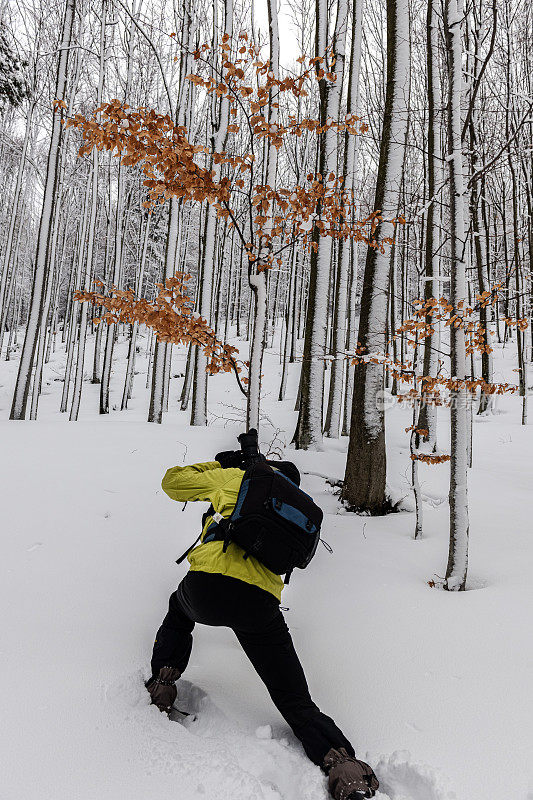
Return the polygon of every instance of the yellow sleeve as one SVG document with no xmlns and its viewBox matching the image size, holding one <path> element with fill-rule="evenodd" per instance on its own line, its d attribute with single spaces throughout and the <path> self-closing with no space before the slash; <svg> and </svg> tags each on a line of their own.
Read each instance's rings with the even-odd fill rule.
<svg viewBox="0 0 533 800">
<path fill-rule="evenodd" d="M 211 501 L 212 496 L 232 477 L 227 473 L 234 470 L 224 470 L 217 461 L 194 464 L 182 467 L 176 466 L 168 469 L 162 481 L 162 489 L 170 498 L 179 501 Z"/>
</svg>

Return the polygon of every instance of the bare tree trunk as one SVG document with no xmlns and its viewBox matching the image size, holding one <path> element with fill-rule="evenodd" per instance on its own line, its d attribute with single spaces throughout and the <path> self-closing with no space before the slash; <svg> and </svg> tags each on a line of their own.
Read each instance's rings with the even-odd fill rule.
<svg viewBox="0 0 533 800">
<path fill-rule="evenodd" d="M 333 438 L 339 438 L 343 396 L 343 382 L 345 358 L 343 353 L 346 342 L 347 300 L 349 273 L 348 245 L 342 238 L 338 241 L 337 260 L 337 270 L 335 286 L 335 306 L 332 324 L 332 348 L 333 360 L 331 366 L 328 406 L 324 431 L 326 436 Z M 338 5 L 333 45 L 333 50 L 337 79 L 328 99 L 328 115 L 335 119 L 339 117 L 343 83 L 348 15 L 348 4 L 340 1 Z M 332 152 L 326 170 L 331 166 L 337 172 L 338 140 Z M 349 146 L 346 140 L 343 176 L 346 175 Z M 351 139 L 357 139 L 352 134 Z M 347 141 L 351 137 L 344 137 Z"/>
<path fill-rule="evenodd" d="M 448 67 L 447 135 L 448 151 L 447 155 L 450 205 L 450 222 L 451 302 L 453 313 L 462 318 L 462 308 L 466 301 L 466 241 L 464 211 L 464 186 L 461 141 L 462 58 L 461 37 L 461 17 L 456 0 L 445 0 L 444 11 L 444 21 Z M 450 325 L 451 375 L 461 381 L 460 387 L 451 392 L 451 450 L 449 502 L 450 506 L 450 544 L 445 586 L 449 591 L 465 590 L 468 562 L 468 538 L 469 532 L 467 488 L 468 448 L 467 390 L 464 382 L 466 375 L 466 353 L 464 324 Z"/>
<path fill-rule="evenodd" d="M 4 296 L 4 300 L 2 307 L 0 321 L 0 357 L 2 352 L 4 336 L 7 327 L 9 312 L 12 301 L 17 273 L 17 268 L 19 257 L 20 241 L 23 228 L 23 221 L 26 205 L 23 201 L 20 211 L 20 220 L 10 260 L 12 265 Z"/>
<path fill-rule="evenodd" d="M 439 17 L 436 5 L 437 0 L 428 0 L 428 7 L 426 24 L 427 75 L 428 121 L 427 187 L 429 200 L 425 217 L 426 226 L 424 267 L 425 271 L 424 296 L 426 301 L 439 297 L 440 245 L 440 216 L 437 212 L 439 204 L 437 192 L 440 188 L 439 184 L 441 156 L 439 121 L 438 110 L 441 105 L 438 62 L 438 49 Z M 425 438 L 430 450 L 435 451 L 437 445 L 436 436 L 437 410 L 424 395 L 422 384 L 422 396 L 418 424 L 418 428 L 429 432 Z M 435 377 L 437 370 L 437 333 L 429 333 L 424 341 L 422 376 Z M 428 330 L 434 329 L 435 321 L 431 315 L 426 315 Z"/>
<path fill-rule="evenodd" d="M 394 233 L 394 217 L 398 204 L 408 116 L 406 104 L 408 88 L 409 36 L 409 13 L 407 0 L 387 0 L 387 86 L 374 209 L 381 212 L 382 219 L 375 233 L 375 239 L 392 238 Z M 382 401 L 383 391 L 383 366 L 378 364 L 363 361 L 355 367 L 355 379 L 349 447 L 343 492 L 343 499 L 350 507 L 372 513 L 382 513 L 386 507 L 386 463 L 384 410 Z M 390 253 L 373 247 L 368 249 L 364 276 L 358 339 L 364 356 L 383 355 L 386 347 L 387 301 L 390 278 Z"/>
<path fill-rule="evenodd" d="M 35 261 L 35 270 L 30 311 L 11 409 L 10 419 L 25 419 L 26 410 L 36 349 L 43 316 L 47 270 L 56 197 L 56 187 L 60 154 L 62 128 L 61 123 L 61 108 L 57 105 L 57 101 L 65 102 L 66 96 L 68 59 L 75 9 L 75 0 L 66 0 L 65 12 L 63 22 L 54 97 L 56 101 L 52 118 L 52 127 L 45 182 Z"/>
<path fill-rule="evenodd" d="M 120 278 L 123 254 L 123 240 L 125 228 L 124 215 L 125 171 L 121 162 L 119 162 L 118 171 L 118 177 L 115 224 L 114 255 L 112 278 L 113 285 L 118 286 L 120 282 Z M 108 414 L 110 409 L 110 385 L 114 347 L 117 336 L 117 329 L 115 324 L 107 325 L 103 368 L 100 389 L 100 414 Z M 133 22 L 138 10 L 138 0 L 134 0 L 132 10 L 132 16 L 129 27 L 127 53 L 127 72 L 124 96 L 125 103 L 129 102 L 132 82 L 132 63 L 135 27 Z"/>
<path fill-rule="evenodd" d="M 328 322 L 328 296 L 333 248 L 331 236 L 322 237 L 315 234 L 316 250 L 311 252 L 311 269 L 302 370 L 301 393 L 298 422 L 293 441 L 298 449 L 320 449 L 322 445 L 324 393 L 324 369 Z M 330 70 L 337 75 L 337 79 L 331 86 L 323 79 L 319 81 L 320 101 L 320 120 L 323 125 L 328 118 L 339 119 L 345 54 L 345 46 L 347 30 L 347 3 L 341 0 L 338 7 L 333 45 L 333 56 Z M 329 129 L 320 135 L 318 171 L 324 178 L 332 172 L 336 175 L 338 167 L 338 135 L 336 131 Z M 316 56 L 325 58 L 328 45 L 328 9 L 325 0 L 316 0 Z"/>
<path fill-rule="evenodd" d="M 193 361 L 195 357 L 196 348 L 191 345 L 188 351 L 184 380 L 182 391 L 180 398 L 180 410 L 185 411 L 188 405 L 194 367 Z"/>
<path fill-rule="evenodd" d="M 136 319 L 132 328 L 124 388 L 121 406 L 121 410 L 125 410 L 129 399 L 131 398 L 135 361 L 136 346 L 139 324 Z M 146 259 L 150 228 L 151 216 L 151 211 L 147 217 L 145 225 L 141 255 L 139 269 L 137 276 L 135 291 L 137 296 L 140 297 L 142 293 L 142 289 Z"/>
<path fill-rule="evenodd" d="M 148 418 L 148 422 L 162 423 L 165 388 L 167 342 L 160 342 L 156 338 L 152 370 L 152 386 Z M 177 198 L 171 198 L 170 203 L 164 269 L 163 282 L 174 274 L 175 268 L 178 231 L 179 204 Z"/>
<path fill-rule="evenodd" d="M 293 341 L 294 331 L 296 323 L 295 318 L 295 301 L 297 270 L 297 255 L 296 244 L 292 245 L 289 263 L 289 292 L 286 311 L 286 316 L 285 323 L 286 331 L 283 354 L 282 374 L 278 398 L 281 401 L 285 399 L 286 388 L 288 373 L 288 367 Z"/>
<path fill-rule="evenodd" d="M 249 273 L 249 284 L 255 299 L 254 310 L 254 324 L 251 344 L 249 378 L 247 397 L 247 414 L 246 419 L 247 429 L 259 429 L 259 421 L 261 386 L 261 376 L 264 350 L 266 345 L 267 327 L 267 279 L 266 272 L 261 270 L 261 263 L 258 259 L 257 267 Z M 269 22 L 270 68 L 275 78 L 279 78 L 279 35 L 277 5 L 277 0 L 267 0 Z M 265 144 L 266 150 L 266 165 L 264 179 L 266 185 L 275 190 L 277 173 L 277 149 L 268 140 Z M 277 103 L 273 103 L 273 94 L 271 89 L 268 107 L 268 118 L 270 126 L 277 126 L 279 117 Z M 270 229 L 268 225 L 264 233 L 270 234 Z M 269 212 L 273 214 L 273 207 Z"/>
<path fill-rule="evenodd" d="M 63 389 L 60 407 L 60 412 L 65 413 L 68 406 L 68 398 L 77 338 L 79 320 L 81 311 L 80 304 L 73 302 L 70 293 L 68 300 L 72 308 L 69 324 L 69 330 L 67 344 L 67 356 Z M 83 263 L 85 251 L 85 243 L 87 231 L 87 222 L 89 198 L 90 183 L 88 182 L 86 187 L 81 217 L 78 229 L 78 235 L 75 268 L 73 271 L 75 278 L 72 287 L 72 293 L 82 288 L 82 281 Z"/>
<path fill-rule="evenodd" d="M 60 204 L 57 204 L 55 209 L 52 234 L 52 242 L 50 250 L 50 262 L 48 266 L 40 334 L 37 350 L 35 371 L 33 385 L 30 415 L 31 420 L 37 420 L 38 403 L 42 385 L 42 377 L 47 336 L 49 311 L 56 268 L 56 255 L 58 233 L 59 231 Z"/>
<path fill-rule="evenodd" d="M 364 8 L 364 0 L 354 0 L 352 8 L 352 32 L 349 75 L 347 112 L 357 114 L 359 107 L 362 38 L 362 23 Z M 358 243 L 350 238 L 348 245 L 348 253 L 344 245 L 339 254 L 339 271 L 342 267 L 341 262 L 348 257 L 347 324 L 345 345 L 348 353 L 354 353 L 357 344 L 356 321 L 356 309 L 358 274 Z M 345 139 L 344 170 L 346 187 L 355 200 L 356 194 L 357 159 L 359 150 L 358 138 L 346 134 Z M 351 414 L 354 380 L 354 367 L 349 357 L 344 360 L 345 370 L 345 383 L 342 428 L 342 435 L 348 435 Z"/>
<path fill-rule="evenodd" d="M 92 166 L 90 176 L 91 195 L 87 250 L 82 288 L 84 292 L 89 291 L 92 271 L 95 245 L 96 227 L 98 200 L 98 171 L 99 167 L 98 148 L 92 148 Z M 89 305 L 83 302 L 80 315 L 78 347 L 72 404 L 70 415 L 70 421 L 77 421 L 79 413 L 83 383 L 83 377 L 85 361 L 85 353 Z M 107 1 L 103 0 L 101 10 L 99 77 L 97 93 L 97 108 L 101 105 L 102 100 L 104 76 L 105 32 Z"/>
<path fill-rule="evenodd" d="M 29 105 L 24 138 L 21 155 L 17 172 L 17 176 L 12 205 L 9 224 L 2 262 L 2 268 L 0 272 L 0 314 L 3 318 L 5 297 L 6 290 L 16 222 L 18 214 L 23 184 L 24 171 L 26 166 L 26 158 L 31 136 L 33 115 L 36 104 L 35 99 Z M 0 328 L 0 352 L 3 335 L 3 328 Z M 22 225 L 22 216 L 19 224 Z"/>
<path fill-rule="evenodd" d="M 95 385 L 99 384 L 101 381 L 100 371 L 101 351 L 104 326 L 101 324 L 97 326 L 95 340 L 93 362 L 93 373 L 91 383 Z M 104 276 L 107 268 L 111 222 L 109 214 L 107 218 L 104 257 Z"/>
<path fill-rule="evenodd" d="M 215 266 L 214 262 L 216 250 L 215 232 L 216 228 L 216 213 L 214 208 L 209 204 L 206 209 L 206 218 L 204 248 L 202 263 L 201 292 L 199 300 L 199 312 L 210 324 L 212 312 L 212 283 Z M 191 419 L 191 425 L 207 425 L 207 356 L 198 348 L 194 362 L 193 397 Z M 215 96 L 213 96 L 212 119 L 212 153 L 223 151 L 227 141 L 229 121 L 229 103 L 226 97 L 222 97 L 219 104 L 215 102 Z M 233 0 L 224 0 L 224 34 L 228 36 L 230 42 L 233 35 Z M 214 180 L 219 181 L 221 174 L 221 164 L 213 165 Z M 216 19 L 213 26 L 216 27 Z"/>
</svg>

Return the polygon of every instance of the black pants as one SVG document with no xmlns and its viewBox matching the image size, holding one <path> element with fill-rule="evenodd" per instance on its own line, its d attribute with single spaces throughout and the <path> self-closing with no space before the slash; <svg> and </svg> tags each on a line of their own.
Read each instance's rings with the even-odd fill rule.
<svg viewBox="0 0 533 800">
<path fill-rule="evenodd" d="M 308 757 L 317 765 L 322 766 L 324 757 L 331 747 L 345 747 L 350 754 L 354 754 L 352 746 L 331 718 L 322 713 L 311 699 L 304 673 L 276 598 L 266 591 L 229 576 L 192 571 L 188 573 L 170 599 L 168 612 L 157 634 L 151 664 L 153 676 L 157 676 L 162 666 L 176 667 L 183 673 L 188 663 L 192 647 L 192 633 L 195 623 L 231 628 L 267 689 L 274 703 L 302 744 Z"/>
</svg>

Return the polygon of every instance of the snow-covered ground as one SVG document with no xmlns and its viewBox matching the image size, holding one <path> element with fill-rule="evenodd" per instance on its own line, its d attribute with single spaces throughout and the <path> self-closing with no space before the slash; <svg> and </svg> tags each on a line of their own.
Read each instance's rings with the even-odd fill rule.
<svg viewBox="0 0 533 800">
<path fill-rule="evenodd" d="M 181 379 L 173 378 L 169 411 L 162 426 L 146 424 L 145 376 L 138 374 L 130 410 L 97 418 L 97 387 L 85 384 L 79 423 L 72 424 L 58 412 L 64 354 L 58 352 L 46 369 L 47 380 L 37 423 L 7 421 L 17 362 L 0 362 L 1 667 L 0 799 L 11 800 L 327 800 L 324 776 L 306 757 L 274 707 L 230 631 L 197 627 L 191 664 L 179 685 L 181 706 L 198 714 L 196 721 L 171 722 L 150 705 L 144 688 L 153 636 L 166 609 L 167 599 L 186 570 L 173 561 L 196 536 L 202 504 L 173 504 L 159 488 L 166 467 L 211 458 L 218 450 L 233 447 L 242 428 L 241 401 L 230 375 L 210 378 L 210 427 L 189 429 L 187 413 L 176 411 Z M 286 616 L 316 701 L 347 732 L 360 756 L 370 761 L 381 780 L 380 800 L 533 800 L 533 707 L 532 698 L 533 644 L 531 636 L 533 530 L 531 506 L 533 427 L 521 428 L 519 398 L 501 399 L 498 413 L 474 423 L 474 466 L 470 473 L 470 592 L 452 595 L 429 587 L 427 581 L 444 574 L 447 556 L 447 464 L 420 468 L 425 502 L 425 536 L 413 541 L 414 517 L 410 511 L 376 519 L 345 514 L 323 476 L 342 478 L 347 440 L 327 441 L 323 453 L 290 453 L 304 473 L 304 485 L 325 509 L 324 538 L 335 548 L 332 556 L 322 548 L 306 572 L 297 572 L 284 592 Z M 295 423 L 294 400 L 298 371 L 291 372 L 287 401 L 277 403 L 279 358 L 274 350 L 267 353 L 262 442 L 290 442 Z M 395 408 L 388 413 L 390 491 L 409 508 L 408 410 Z M 497 352 L 498 377 L 513 378 L 514 351 Z M 113 384 L 117 403 L 122 393 L 124 343 L 118 349 Z M 440 411 L 440 446 L 447 451 L 447 411 Z M 183 356 L 176 354 L 172 373 L 183 372 Z"/>
</svg>

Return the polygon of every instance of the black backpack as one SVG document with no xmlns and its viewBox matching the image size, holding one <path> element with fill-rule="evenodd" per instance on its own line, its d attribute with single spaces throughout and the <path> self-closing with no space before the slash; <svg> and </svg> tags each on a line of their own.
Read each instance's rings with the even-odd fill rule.
<svg viewBox="0 0 533 800">
<path fill-rule="evenodd" d="M 232 541 L 244 550 L 243 558 L 253 556 L 275 574 L 285 574 L 285 583 L 289 582 L 290 575 L 295 567 L 303 569 L 309 564 L 315 553 L 319 542 L 323 512 L 306 493 L 279 471 L 262 461 L 253 464 L 244 474 L 235 507 L 230 517 L 225 519 L 218 513 L 207 511 L 213 519 L 206 532 L 203 543 L 218 540 L 224 541 L 224 552 Z M 195 545 L 196 541 L 177 562 L 181 563 Z"/>
</svg>

